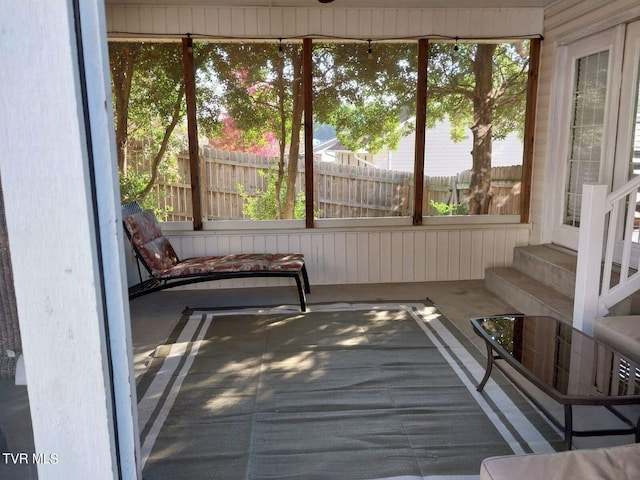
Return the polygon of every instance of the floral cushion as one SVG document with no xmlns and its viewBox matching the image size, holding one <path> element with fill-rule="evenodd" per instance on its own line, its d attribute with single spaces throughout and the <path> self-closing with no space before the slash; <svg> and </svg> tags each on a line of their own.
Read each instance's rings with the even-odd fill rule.
<svg viewBox="0 0 640 480">
<path fill-rule="evenodd" d="M 160 227 L 154 213 L 149 210 L 128 216 L 124 220 L 125 226 L 130 234 L 132 241 L 137 248 L 146 263 L 151 270 L 153 275 L 157 276 L 169 268 L 178 263 L 178 257 L 169 241 L 163 235 Z"/>
<path fill-rule="evenodd" d="M 302 254 L 232 254 L 230 255 L 194 258 L 186 259 L 167 269 L 158 276 L 162 279 L 168 279 L 173 277 L 205 275 L 215 273 L 262 272 L 300 272 L 304 264 L 304 258 Z"/>
</svg>

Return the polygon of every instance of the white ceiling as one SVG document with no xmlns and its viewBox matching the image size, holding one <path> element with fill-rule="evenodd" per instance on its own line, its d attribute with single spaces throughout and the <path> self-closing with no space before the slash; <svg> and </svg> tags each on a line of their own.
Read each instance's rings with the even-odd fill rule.
<svg viewBox="0 0 640 480">
<path fill-rule="evenodd" d="M 444 7 L 457 8 L 461 7 L 465 8 L 470 7 L 480 8 L 484 7 L 493 8 L 522 7 L 543 7 L 558 0 L 335 0 L 331 3 L 323 4 L 316 0 L 106 0 L 106 4 L 182 5 L 238 6 L 279 7 L 308 7 L 337 8 L 343 7 L 360 8 L 378 7 L 399 8 L 433 8 Z"/>
</svg>

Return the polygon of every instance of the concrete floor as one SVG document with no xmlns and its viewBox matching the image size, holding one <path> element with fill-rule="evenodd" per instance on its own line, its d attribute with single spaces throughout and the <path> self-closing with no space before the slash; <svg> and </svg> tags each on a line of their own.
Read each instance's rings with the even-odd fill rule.
<svg viewBox="0 0 640 480">
<path fill-rule="evenodd" d="M 429 299 L 484 351 L 484 345 L 472 331 L 469 320 L 472 317 L 500 313 L 512 313 L 515 309 L 486 289 L 482 280 L 464 281 L 380 284 L 324 286 L 312 286 L 312 292 L 306 296 L 309 304 L 333 302 L 422 301 Z M 285 304 L 298 305 L 295 287 L 284 287 L 249 289 L 179 290 L 166 291 L 132 300 L 130 305 L 135 367 L 137 373 L 144 369 L 144 363 L 155 347 L 165 339 L 185 308 L 208 307 L 271 306 Z"/>
<path fill-rule="evenodd" d="M 297 305 L 297 293 L 294 286 L 247 289 L 178 290 L 160 292 L 132 300 L 130 304 L 135 376 L 142 374 L 155 347 L 166 339 L 185 308 L 215 307 Z M 430 300 L 469 337 L 481 352 L 486 351 L 483 342 L 473 333 L 469 321 L 471 317 L 503 313 L 513 313 L 515 309 L 486 289 L 482 280 L 411 283 L 403 284 L 370 284 L 362 285 L 312 286 L 312 292 L 307 295 L 307 303 L 348 302 L 417 301 Z M 33 446 L 26 388 L 18 387 L 7 381 L 1 381 L 0 386 L 0 452 L 33 452 Z M 601 437 L 594 439 L 576 439 L 575 446 L 580 448 L 628 443 L 634 440 L 627 437 Z M 37 477 L 35 471 L 15 471 L 0 462 L 0 480 L 31 480 Z M 594 418 L 591 411 L 587 417 Z"/>
</svg>

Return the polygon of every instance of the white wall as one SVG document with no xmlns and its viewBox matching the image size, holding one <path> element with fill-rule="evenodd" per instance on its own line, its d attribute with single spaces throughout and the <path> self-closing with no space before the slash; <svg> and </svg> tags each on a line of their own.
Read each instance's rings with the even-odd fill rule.
<svg viewBox="0 0 640 480">
<path fill-rule="evenodd" d="M 248 230 L 205 232 L 165 232 L 180 257 L 187 257 L 236 253 L 299 252 L 305 255 L 311 285 L 331 284 L 385 283 L 482 279 L 486 268 L 512 265 L 514 247 L 528 244 L 529 225 L 517 224 L 438 226 L 414 227 L 410 226 L 363 228 L 332 228 L 262 232 Z M 266 279 L 253 279 L 195 284 L 187 288 L 225 288 L 236 286 L 287 284 L 288 280 Z"/>
<path fill-rule="evenodd" d="M 277 38 L 300 37 L 305 35 L 332 36 L 354 38 L 390 38 L 435 35 L 464 38 L 527 36 L 542 34 L 543 10 L 539 8 L 345 8 L 320 5 L 308 8 L 231 7 L 207 5 L 189 6 L 143 5 L 130 4 L 125 5 L 120 2 L 107 2 L 107 31 L 113 35 L 183 35 L 187 33 L 217 37 Z"/>
<path fill-rule="evenodd" d="M 73 1 L 26 1 L 1 3 L 0 15 L 0 165 L 21 335 L 36 454 L 41 455 L 37 468 L 39 480 L 102 480 L 138 478 L 135 462 L 135 395 L 130 379 L 131 351 L 127 336 L 128 311 L 120 265 L 121 240 L 116 219 L 113 146 L 109 138 L 113 123 L 109 115 L 110 89 L 107 81 L 106 40 L 103 5 L 97 0 L 82 0 L 83 45 L 89 57 L 84 63 L 91 86 L 88 95 L 93 141 L 87 142 L 88 129 L 82 97 Z M 118 357 L 115 375 L 111 376 L 109 350 Z M 94 191 L 93 173 L 104 183 Z M 96 223 L 94 199 L 103 217 Z"/>
</svg>

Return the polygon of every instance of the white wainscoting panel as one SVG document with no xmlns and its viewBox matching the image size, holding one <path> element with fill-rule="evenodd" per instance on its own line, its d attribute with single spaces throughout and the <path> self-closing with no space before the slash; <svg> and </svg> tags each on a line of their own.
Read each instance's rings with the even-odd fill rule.
<svg viewBox="0 0 640 480">
<path fill-rule="evenodd" d="M 529 244 L 529 225 L 517 224 L 501 224 L 496 225 L 404 227 L 303 229 L 264 232 L 250 231 L 165 232 L 181 258 L 232 253 L 299 252 L 305 255 L 311 285 L 334 284 L 391 283 L 483 279 L 485 268 L 512 265 L 514 247 Z M 291 284 L 289 279 L 239 279 L 196 284 L 181 288 L 225 288 L 245 286 Z"/>
</svg>

